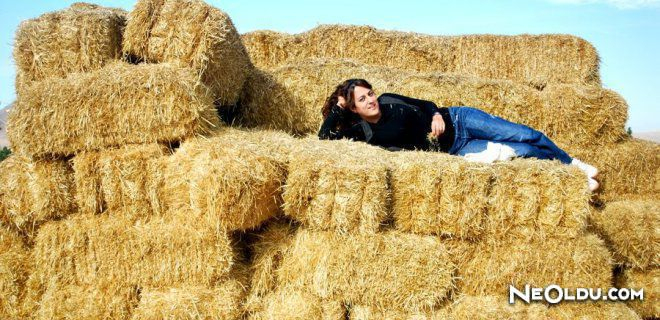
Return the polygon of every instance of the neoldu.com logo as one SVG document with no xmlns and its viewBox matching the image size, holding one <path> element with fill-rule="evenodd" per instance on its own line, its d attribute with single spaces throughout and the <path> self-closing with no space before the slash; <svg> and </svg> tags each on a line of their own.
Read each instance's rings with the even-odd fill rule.
<svg viewBox="0 0 660 320">
<path fill-rule="evenodd" d="M 513 285 L 509 285 L 509 304 L 515 304 L 516 298 L 528 304 L 534 301 L 545 302 L 552 304 L 556 304 L 563 301 L 619 301 L 644 300 L 644 289 L 620 288 L 612 288 L 605 290 L 598 288 L 577 288 L 573 289 L 563 288 L 558 285 L 553 284 L 544 288 L 532 287 L 526 284 L 523 291 L 519 290 Z"/>
</svg>

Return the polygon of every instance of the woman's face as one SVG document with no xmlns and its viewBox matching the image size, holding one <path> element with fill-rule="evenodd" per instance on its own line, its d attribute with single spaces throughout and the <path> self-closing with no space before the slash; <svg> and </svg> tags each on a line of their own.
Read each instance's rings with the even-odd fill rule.
<svg viewBox="0 0 660 320">
<path fill-rule="evenodd" d="M 373 90 L 360 86 L 356 86 L 353 93 L 354 95 L 354 101 L 355 107 L 351 110 L 363 118 L 368 119 L 376 117 L 380 115 L 380 110 L 378 101 L 376 96 Z"/>
</svg>

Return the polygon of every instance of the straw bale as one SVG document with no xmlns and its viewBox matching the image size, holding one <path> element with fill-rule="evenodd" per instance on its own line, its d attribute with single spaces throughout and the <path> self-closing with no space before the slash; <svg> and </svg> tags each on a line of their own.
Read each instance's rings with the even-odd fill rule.
<svg viewBox="0 0 660 320">
<path fill-rule="evenodd" d="M 20 301 L 23 291 L 23 285 L 27 277 L 26 270 L 26 265 L 27 251 L 20 237 L 1 226 L 0 227 L 0 318 L 5 319 L 18 319 L 20 314 Z"/>
<path fill-rule="evenodd" d="M 627 200 L 633 196 L 637 198 L 641 197 L 656 198 L 660 196 L 660 144 L 638 139 L 629 139 L 620 143 L 599 147 L 582 148 L 573 144 L 569 141 L 559 141 L 558 145 L 575 157 L 596 166 L 600 171 L 598 178 L 600 184 L 599 198 L 605 201 Z"/>
<path fill-rule="evenodd" d="M 242 316 L 241 301 L 244 297 L 245 288 L 239 281 L 230 280 L 214 288 L 196 286 L 173 288 L 166 290 L 142 290 L 140 302 L 131 319 L 137 320 L 156 319 L 238 319 Z"/>
<path fill-rule="evenodd" d="M 559 34 L 506 36 L 496 35 L 437 36 L 403 32 L 381 30 L 366 26 L 334 25 L 322 25 L 303 33 L 291 35 L 269 31 L 255 31 L 241 36 L 256 67 L 273 68 L 287 63 L 314 58 L 350 58 L 365 64 L 382 65 L 422 72 L 452 72 L 486 78 L 505 79 L 528 83 L 541 87 L 548 83 L 582 83 L 600 85 L 599 66 L 599 57 L 594 47 L 588 42 L 578 37 Z"/>
<path fill-rule="evenodd" d="M 508 296 L 462 296 L 451 305 L 451 318 L 454 319 L 512 319 L 542 319 L 546 318 L 547 308 L 545 305 L 536 303 L 525 305 L 520 303 L 512 305 L 508 304 Z"/>
<path fill-rule="evenodd" d="M 81 212 L 92 214 L 100 213 L 106 210 L 115 211 L 137 215 L 145 213 L 160 213 L 160 201 L 157 193 L 156 180 L 150 176 L 157 170 L 155 162 L 169 151 L 166 147 L 155 143 L 140 145 L 128 145 L 115 149 L 85 152 L 76 155 L 72 160 L 76 187 L 76 201 Z"/>
<path fill-rule="evenodd" d="M 349 311 L 349 319 L 356 320 L 441 320 L 450 319 L 450 315 L 449 308 L 445 307 L 439 308 L 431 312 L 407 312 L 399 310 L 390 310 L 382 308 L 376 308 L 371 306 L 357 305 L 352 305 Z"/>
<path fill-rule="evenodd" d="M 660 268 L 655 267 L 650 269 L 641 271 L 641 270 L 628 269 L 624 271 L 621 277 L 617 281 L 617 287 L 622 288 L 644 289 L 644 301 L 636 300 L 627 302 L 628 306 L 644 318 L 656 318 L 660 317 Z"/>
<path fill-rule="evenodd" d="M 626 120 L 627 106 L 624 100 L 613 92 L 600 88 L 586 88 L 576 85 L 562 85 L 549 88 L 547 93 L 512 81 L 475 78 L 469 76 L 438 73 L 422 73 L 377 66 L 365 65 L 348 60 L 311 60 L 285 65 L 271 71 L 254 71 L 244 94 L 239 122 L 247 126 L 284 130 L 297 135 L 316 133 L 322 121 L 321 107 L 336 85 L 348 78 L 366 78 L 378 93 L 392 92 L 435 102 L 439 106 L 472 106 L 514 122 L 522 123 L 545 133 L 552 139 L 563 138 L 574 144 L 587 145 L 601 145 L 621 140 L 625 134 L 624 125 Z"/>
<path fill-rule="evenodd" d="M 217 113 L 205 87 L 195 82 L 195 76 L 185 69 L 166 64 L 150 65 L 132 65 L 118 61 L 94 72 L 71 74 L 65 79 L 48 79 L 33 83 L 18 100 L 8 117 L 7 133 L 13 148 L 34 156 L 67 155 L 82 151 L 104 149 L 109 147 L 135 143 L 168 142 L 207 133 L 219 124 Z"/>
<path fill-rule="evenodd" d="M 99 69 L 109 63 L 121 58 L 121 50 L 122 34 L 127 14 L 124 10 L 83 3 L 75 3 L 68 8 L 44 14 L 38 17 L 21 22 L 16 32 L 13 55 L 17 68 L 17 90 L 21 96 L 23 86 L 33 81 L 38 81 L 53 77 L 61 78 L 66 77 L 69 73 L 88 72 Z"/>
<path fill-rule="evenodd" d="M 346 310 L 342 304 L 336 301 L 326 301 L 310 293 L 300 290 L 296 290 L 288 288 L 283 288 L 269 294 L 263 298 L 261 309 L 255 312 L 249 313 L 247 319 L 254 320 L 268 320 L 272 319 L 285 320 L 306 320 L 310 319 L 329 320 L 341 320 L 346 319 Z"/>
<path fill-rule="evenodd" d="M 307 227 L 316 230 L 333 230 L 342 234 L 354 232 L 371 233 L 377 232 L 388 217 L 389 195 L 388 182 L 387 151 L 360 142 L 342 141 L 320 141 L 314 137 L 302 141 L 293 148 L 290 157 L 289 170 L 284 192 L 284 213 L 300 222 Z"/>
<path fill-rule="evenodd" d="M 150 63 L 158 63 L 167 62 L 191 68 L 199 80 L 211 89 L 211 94 L 218 105 L 231 105 L 236 102 L 242 89 L 251 65 L 245 48 L 230 18 L 222 11 L 199 0 L 139 0 L 129 15 L 124 36 L 123 49 L 125 54 L 137 56 Z"/>
<path fill-rule="evenodd" d="M 252 272 L 252 276 L 250 280 L 250 296 L 262 297 L 270 293 L 274 292 L 278 285 L 276 273 L 282 262 L 284 253 L 292 244 L 297 228 L 285 221 L 275 221 L 265 225 L 261 231 L 255 234 L 257 239 L 251 244 L 252 256 L 252 260 L 250 266 Z"/>
<path fill-rule="evenodd" d="M 641 320 L 640 316 L 634 311 L 623 303 L 605 301 L 607 302 L 584 302 L 578 303 L 566 302 L 555 305 L 548 308 L 548 319 L 565 320 L 571 320 L 575 319 L 586 320 L 616 319 L 625 320 Z"/>
<path fill-rule="evenodd" d="M 454 266 L 445 248 L 437 237 L 406 234 L 395 231 L 366 235 L 361 234 L 344 236 L 331 232 L 318 232 L 301 229 L 296 235 L 292 245 L 285 252 L 277 272 L 280 285 L 307 290 L 323 299 L 354 304 L 372 305 L 383 308 L 410 311 L 419 311 L 431 309 L 448 296 L 453 287 L 453 278 Z"/>
<path fill-rule="evenodd" d="M 278 148 L 267 143 L 266 139 L 260 142 L 255 136 L 252 141 L 218 135 L 213 137 L 193 139 L 183 143 L 171 157 L 164 159 L 165 175 L 161 201 L 179 214 L 184 214 L 184 219 L 198 219 L 210 225 L 230 230 L 243 230 L 256 227 L 279 212 L 282 201 L 282 185 L 286 176 L 285 161 L 272 151 Z"/>
<path fill-rule="evenodd" d="M 401 231 L 423 234 L 431 234 L 468 239 L 476 239 L 482 234 L 488 209 L 489 191 L 491 187 L 491 178 L 493 174 L 492 166 L 469 162 L 457 157 L 442 154 L 423 152 L 399 152 L 394 158 L 391 176 L 392 204 L 395 227 Z"/>
<path fill-rule="evenodd" d="M 106 285 L 152 287 L 164 287 L 190 285 L 199 285 L 212 286 L 226 276 L 235 260 L 228 236 L 195 221 L 169 221 L 165 219 L 155 218 L 147 222 L 135 221 L 110 215 L 106 216 L 78 216 L 44 225 L 37 236 L 31 258 L 35 268 L 28 281 L 28 288 L 37 295 L 52 281 L 60 286 L 71 285 Z"/>
<path fill-rule="evenodd" d="M 75 189 L 72 170 L 67 162 L 63 160 L 33 160 L 23 155 L 15 153 L 0 163 L 0 221 L 21 233 L 29 238 L 35 235 L 38 227 L 46 221 L 58 219 L 73 213 L 76 208 L 74 200 Z"/>
<path fill-rule="evenodd" d="M 489 239 L 497 240 L 507 238 L 521 241 L 551 237 L 574 238 L 582 233 L 587 224 L 587 218 L 590 212 L 589 200 L 590 194 L 587 188 L 585 174 L 575 167 L 564 165 L 556 161 L 542 161 L 527 159 L 518 159 L 513 161 L 494 164 L 494 180 L 489 193 L 488 217 L 486 223 L 487 234 Z"/>
<path fill-rule="evenodd" d="M 139 293 L 137 287 L 112 285 L 67 285 L 51 281 L 38 300 L 32 300 L 34 296 L 29 297 L 25 303 L 24 308 L 25 314 L 36 320 L 57 319 L 129 319 L 132 311 L 139 302 Z"/>
<path fill-rule="evenodd" d="M 604 210 L 596 212 L 592 217 L 592 224 L 609 245 L 617 263 L 638 269 L 645 269 L 653 266 L 660 267 L 660 200 L 639 200 L 637 201 L 620 201 L 607 203 Z"/>
<path fill-rule="evenodd" d="M 586 287 L 591 288 L 610 288 L 612 281 L 612 267 L 611 256 L 603 241 L 594 235 L 585 235 L 572 240 L 567 240 L 563 238 L 551 238 L 535 242 L 519 241 L 514 239 L 497 243 L 484 242 L 473 246 L 459 245 L 450 250 L 452 256 L 461 248 L 471 250 L 470 254 L 451 258 L 457 265 L 458 276 L 457 285 L 460 292 L 466 295 L 508 295 L 510 284 L 521 290 L 527 284 L 533 287 L 544 287 L 551 284 L 556 284 L 566 288 Z"/>
</svg>

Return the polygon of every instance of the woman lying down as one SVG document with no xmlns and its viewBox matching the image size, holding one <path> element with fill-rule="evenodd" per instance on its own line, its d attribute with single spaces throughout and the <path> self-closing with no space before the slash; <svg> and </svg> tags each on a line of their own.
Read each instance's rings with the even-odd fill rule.
<svg viewBox="0 0 660 320">
<path fill-rule="evenodd" d="M 319 139 L 338 139 L 347 138 L 365 142 L 395 151 L 403 149 L 434 150 L 462 156 L 472 161 L 491 162 L 511 159 L 515 157 L 547 159 L 557 159 L 563 163 L 577 166 L 587 175 L 589 188 L 592 192 L 598 189 L 599 183 L 594 179 L 598 172 L 596 168 L 570 156 L 556 145 L 544 134 L 527 126 L 511 122 L 470 107 L 447 107 L 438 108 L 433 102 L 411 98 L 395 94 L 385 93 L 377 97 L 371 85 L 365 79 L 349 79 L 337 86 L 335 91 L 328 97 L 322 110 L 324 121 L 319 132 Z"/>
</svg>

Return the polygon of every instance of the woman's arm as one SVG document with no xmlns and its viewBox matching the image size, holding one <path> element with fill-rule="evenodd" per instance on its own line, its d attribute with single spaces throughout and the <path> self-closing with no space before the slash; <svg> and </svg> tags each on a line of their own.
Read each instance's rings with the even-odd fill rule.
<svg viewBox="0 0 660 320">
<path fill-rule="evenodd" d="M 321 139 L 327 139 L 332 140 L 341 139 L 345 137 L 338 128 L 338 124 L 344 121 L 344 112 L 343 108 L 339 107 L 338 105 L 334 105 L 330 110 L 330 112 L 322 124 L 317 136 Z"/>
<path fill-rule="evenodd" d="M 403 101 L 405 104 L 412 105 L 417 107 L 424 113 L 430 117 L 434 117 L 433 116 L 440 111 L 439 110 L 436 104 L 430 101 L 412 98 L 405 96 L 397 94 L 391 93 L 385 93 L 380 96 L 391 97 Z"/>
<path fill-rule="evenodd" d="M 403 101 L 406 104 L 418 107 L 422 112 L 432 119 L 431 126 L 431 132 L 435 138 L 443 134 L 445 130 L 445 123 L 443 119 L 439 109 L 436 104 L 430 101 L 412 98 L 405 96 L 392 93 L 386 93 L 381 96 L 389 97 Z"/>
</svg>

